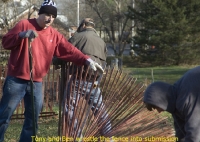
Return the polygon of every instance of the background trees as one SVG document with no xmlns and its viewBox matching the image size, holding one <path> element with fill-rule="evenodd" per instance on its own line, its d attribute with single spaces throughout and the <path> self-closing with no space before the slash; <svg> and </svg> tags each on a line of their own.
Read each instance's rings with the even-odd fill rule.
<svg viewBox="0 0 200 142">
<path fill-rule="evenodd" d="M 99 31 L 99 35 L 108 43 L 109 47 L 113 50 L 115 55 L 119 57 L 122 56 L 124 50 L 127 44 L 127 40 L 129 36 L 132 32 L 132 21 L 126 17 L 126 14 L 128 10 L 128 6 L 133 5 L 133 0 L 105 0 L 101 1 L 97 0 L 80 0 L 80 22 L 83 18 L 88 17 L 92 17 L 95 21 L 96 26 L 96 30 Z M 65 5 L 66 9 L 70 9 L 70 11 L 65 12 L 70 22 L 70 24 L 76 25 L 77 19 L 76 17 L 77 13 L 77 1 L 65 1 Z"/>
<path fill-rule="evenodd" d="M 123 54 L 123 52 L 127 44 L 127 40 L 128 38 L 131 34 L 132 28 L 132 24 L 131 20 L 126 17 L 127 12 L 128 10 L 128 6 L 134 5 L 132 0 L 106 0 L 102 1 L 94 0 L 85 0 L 87 5 L 88 4 L 91 7 L 96 14 L 97 14 L 99 23 L 100 30 L 102 30 L 106 33 L 105 37 L 107 42 L 110 43 L 110 47 L 114 50 L 115 55 L 121 57 Z"/>
<path fill-rule="evenodd" d="M 33 11 L 35 5 L 41 0 L 4 0 L 0 1 L 0 7 L 1 5 L 0 14 L 0 31 L 5 29 L 7 30 L 13 27 L 17 21 L 19 21 L 22 17 L 23 19 L 24 14 L 28 12 L 28 17 L 26 18 L 31 18 L 29 17 L 33 14 L 34 10 Z"/>
<path fill-rule="evenodd" d="M 153 63 L 170 65 L 168 64 L 178 65 L 183 63 L 190 64 L 198 63 L 198 59 L 200 55 L 199 43 L 200 21 L 200 1 L 194 0 L 117 0 L 105 0 L 101 1 L 97 0 L 80 0 L 79 9 L 79 22 L 86 17 L 91 17 L 95 20 L 97 32 L 99 30 L 99 35 L 106 41 L 110 49 L 114 50 L 114 56 L 121 58 L 126 47 L 130 47 L 134 44 L 133 48 L 139 56 L 139 59 Z M 9 18 L 16 18 L 16 13 L 20 12 L 21 8 L 28 8 L 32 5 L 35 5 L 39 8 L 43 0 L 30 0 L 32 1 L 24 0 L 4 0 L 0 1 L 0 5 L 2 8 L 0 11 L 1 14 L 0 19 L 0 28 L 2 29 L 6 27 L 8 29 L 14 25 L 8 24 Z M 77 0 L 72 1 L 70 0 L 55 0 L 58 7 L 58 14 L 66 16 L 67 20 L 66 24 L 69 27 L 78 25 L 77 14 Z M 134 37 L 134 30 L 137 33 Z M 130 39 L 132 39 L 132 43 Z"/>
<path fill-rule="evenodd" d="M 200 1 L 193 0 L 189 1 L 185 0 L 149 0 L 143 1 L 139 0 L 135 0 L 137 6 L 136 10 L 129 6 L 129 18 L 135 20 L 137 31 L 136 29 L 137 35 L 133 39 L 134 43 L 140 46 L 139 48 L 135 46 L 133 49 L 138 53 L 143 60 L 161 64 L 173 64 L 178 65 L 181 63 L 194 63 L 198 62 L 199 54 L 200 50 L 199 45 L 199 35 L 200 29 L 198 25 L 200 24 Z"/>
</svg>

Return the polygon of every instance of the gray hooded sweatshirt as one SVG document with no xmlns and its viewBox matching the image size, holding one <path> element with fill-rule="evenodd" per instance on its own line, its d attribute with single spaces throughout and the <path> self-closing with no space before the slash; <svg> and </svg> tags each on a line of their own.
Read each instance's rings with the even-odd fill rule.
<svg viewBox="0 0 200 142">
<path fill-rule="evenodd" d="M 178 137 L 178 142 L 200 142 L 200 66 L 198 66 L 188 71 L 176 82 L 172 85 L 162 82 L 155 82 L 149 85 L 145 91 L 144 96 L 144 100 L 143 98 L 144 103 L 153 105 L 163 109 L 163 110 L 167 111 L 172 114 L 174 121 L 174 126 L 176 133 L 176 137 Z"/>
</svg>

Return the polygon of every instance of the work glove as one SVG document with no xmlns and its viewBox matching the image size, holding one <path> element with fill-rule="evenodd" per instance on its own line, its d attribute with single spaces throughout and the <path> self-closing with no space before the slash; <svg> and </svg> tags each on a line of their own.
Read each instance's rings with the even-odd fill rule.
<svg viewBox="0 0 200 142">
<path fill-rule="evenodd" d="M 19 34 L 20 38 L 27 38 L 32 42 L 38 35 L 36 31 L 32 30 L 28 30 L 26 31 L 20 32 Z"/>
<path fill-rule="evenodd" d="M 94 61 L 90 58 L 89 57 L 86 61 L 86 65 L 91 66 L 89 67 L 95 71 L 97 71 L 102 74 L 103 74 L 104 70 L 103 69 L 98 63 Z"/>
</svg>

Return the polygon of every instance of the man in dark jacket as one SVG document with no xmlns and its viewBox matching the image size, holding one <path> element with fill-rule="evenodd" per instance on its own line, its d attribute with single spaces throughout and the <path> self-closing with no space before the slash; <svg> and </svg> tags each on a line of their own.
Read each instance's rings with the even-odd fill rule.
<svg viewBox="0 0 200 142">
<path fill-rule="evenodd" d="M 187 72 L 177 81 L 172 85 L 162 82 L 155 82 L 149 85 L 145 91 L 143 100 L 148 110 L 156 109 L 160 112 L 163 111 L 167 111 L 172 114 L 174 121 L 174 126 L 176 133 L 176 137 L 178 137 L 178 141 L 181 142 L 200 142 L 200 66 L 199 66 L 192 69 Z"/>
<path fill-rule="evenodd" d="M 83 53 L 86 55 L 87 55 L 93 60 L 101 66 L 105 66 L 107 53 L 107 50 L 105 42 L 99 37 L 95 29 L 94 30 L 95 24 L 92 18 L 86 18 L 84 19 L 83 19 L 78 28 L 76 33 L 69 39 L 69 42 L 73 44 L 76 47 Z M 98 99 L 100 94 L 100 89 L 95 97 L 94 103 L 96 103 Z M 89 81 L 88 79 L 87 81 L 92 82 L 92 81 L 91 77 Z M 94 96 L 92 94 L 91 96 L 91 101 Z M 97 84 L 99 82 L 96 82 L 96 86 Z M 93 73 L 92 71 L 89 72 Z M 101 104 L 101 99 L 100 102 Z M 94 75 L 93 76 L 94 78 Z M 92 83 L 91 84 L 92 86 Z"/>
<path fill-rule="evenodd" d="M 86 18 L 84 19 L 83 19 L 78 28 L 76 33 L 69 39 L 69 42 L 73 44 L 76 47 L 83 53 L 88 56 L 97 63 L 101 66 L 104 67 L 106 64 L 107 49 L 106 44 L 99 36 L 94 28 L 95 26 L 94 20 L 90 18 Z M 93 84 L 93 80 L 95 76 L 93 71 L 89 71 L 92 77 L 87 78 L 85 83 L 82 81 L 81 83 L 78 81 L 74 84 L 77 90 L 78 86 L 78 85 L 75 84 L 80 84 L 80 88 L 84 87 L 84 89 L 86 93 L 86 95 L 90 95 L 89 104 L 92 105 L 92 109 L 94 113 L 95 114 L 96 114 L 99 108 L 102 103 L 102 97 L 100 88 L 98 86 L 98 79 L 102 74 L 102 72 L 97 75 L 97 79 L 95 83 L 95 87 L 91 84 Z M 110 130 L 111 126 L 110 121 L 106 122 L 106 127 L 104 127 L 101 131 L 101 135 L 103 135 Z M 104 116 L 100 121 L 99 119 L 99 123 L 105 120 L 108 116 L 106 112 L 105 111 Z M 82 74 L 82 75 L 84 79 L 84 70 Z M 74 94 L 74 103 L 76 98 Z M 90 89 L 91 91 L 92 89 L 91 94 L 90 93 Z"/>
<path fill-rule="evenodd" d="M 106 61 L 107 51 L 106 44 L 99 36 L 94 28 L 95 26 L 93 19 L 89 18 L 85 18 L 81 23 L 77 30 L 77 31 L 69 40 L 70 44 L 71 43 L 81 51 L 85 54 L 91 57 L 91 59 L 92 59 L 98 63 L 102 66 Z"/>
</svg>

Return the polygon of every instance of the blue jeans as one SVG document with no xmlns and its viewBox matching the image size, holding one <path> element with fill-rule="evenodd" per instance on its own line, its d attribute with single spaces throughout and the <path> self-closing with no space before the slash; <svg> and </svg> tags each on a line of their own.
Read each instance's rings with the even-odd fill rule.
<svg viewBox="0 0 200 142">
<path fill-rule="evenodd" d="M 3 88 L 3 95 L 1 99 L 0 106 L 0 142 L 3 142 L 5 132 L 8 127 L 11 116 L 22 99 L 24 98 L 25 111 L 24 114 L 25 118 L 22 130 L 20 137 L 20 142 L 31 142 L 32 140 L 31 136 L 33 135 L 32 115 L 31 91 L 30 82 L 27 80 L 20 79 L 15 77 L 7 76 Z M 35 122 L 36 126 L 36 131 L 38 128 L 38 124 L 37 126 L 38 119 L 42 106 L 43 102 L 42 87 L 42 82 L 33 82 L 34 101 L 35 109 L 35 118 L 36 118 Z"/>
</svg>

